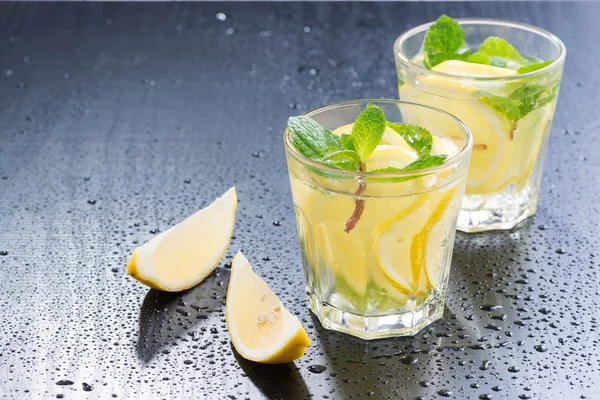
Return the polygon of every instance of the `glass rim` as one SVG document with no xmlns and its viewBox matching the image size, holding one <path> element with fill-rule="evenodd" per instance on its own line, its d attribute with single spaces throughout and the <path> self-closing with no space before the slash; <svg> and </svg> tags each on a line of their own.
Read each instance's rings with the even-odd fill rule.
<svg viewBox="0 0 600 400">
<path fill-rule="evenodd" d="M 566 57 L 566 47 L 562 41 L 554 34 L 542 28 L 530 24 L 496 19 L 474 18 L 459 18 L 454 20 L 461 25 L 487 25 L 507 27 L 525 30 L 543 37 L 558 47 L 559 51 L 559 56 L 550 64 L 538 70 L 522 74 L 508 76 L 494 77 L 476 77 L 460 76 L 431 70 L 412 62 L 401 50 L 401 45 L 408 39 L 416 34 L 426 31 L 436 21 L 432 21 L 412 28 L 404 32 L 398 37 L 394 43 L 394 52 L 396 59 L 408 68 L 414 69 L 431 75 L 446 78 L 450 77 L 456 80 L 485 81 L 508 81 L 539 76 L 556 69 L 563 64 Z"/>
<path fill-rule="evenodd" d="M 286 152 L 302 163 L 310 166 L 320 171 L 328 172 L 334 175 L 368 180 L 370 178 L 390 178 L 413 177 L 419 175 L 428 175 L 445 169 L 453 166 L 463 161 L 468 156 L 473 144 L 473 137 L 469 128 L 459 119 L 453 115 L 441 109 L 417 103 L 391 99 L 370 99 L 361 99 L 349 100 L 327 104 L 307 111 L 299 116 L 310 117 L 318 113 L 352 105 L 366 104 L 368 103 L 379 104 L 383 103 L 388 104 L 413 106 L 424 109 L 436 112 L 444 116 L 449 118 L 458 125 L 466 136 L 466 143 L 455 156 L 439 165 L 413 171 L 393 172 L 352 171 L 335 168 L 311 159 L 301 154 L 292 144 L 290 131 L 286 128 L 284 132 L 284 141 Z"/>
</svg>

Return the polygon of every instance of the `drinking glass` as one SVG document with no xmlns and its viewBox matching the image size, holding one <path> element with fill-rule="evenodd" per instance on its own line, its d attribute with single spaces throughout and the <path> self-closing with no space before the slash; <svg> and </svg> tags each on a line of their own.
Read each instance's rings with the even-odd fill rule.
<svg viewBox="0 0 600 400">
<path fill-rule="evenodd" d="M 284 136 L 288 167 L 295 210 L 309 306 L 325 328 L 347 333 L 365 339 L 412 335 L 442 316 L 454 241 L 456 223 L 464 190 L 472 144 L 472 137 L 467 127 L 455 117 L 443 111 L 425 106 L 393 100 L 355 100 L 321 107 L 304 114 L 331 131 L 354 122 L 369 102 L 383 109 L 388 121 L 397 123 L 410 122 L 417 116 L 428 117 L 419 123 L 435 136 L 447 138 L 455 144 L 457 153 L 440 165 L 410 172 L 356 172 L 336 169 L 303 157 L 293 145 L 290 132 L 286 130 Z M 347 222 L 360 206 L 362 212 L 353 229 L 348 232 Z M 442 131 L 434 130 L 440 125 L 446 128 Z"/>
<path fill-rule="evenodd" d="M 440 108 L 454 115 L 466 124 L 472 132 L 474 142 L 465 194 L 458 222 L 458 230 L 470 232 L 512 228 L 536 211 L 545 155 L 566 53 L 565 45 L 554 35 L 542 29 L 527 24 L 483 19 L 458 19 L 465 33 L 465 42 L 472 49 L 476 49 L 486 38 L 493 36 L 504 38 L 532 62 L 554 60 L 547 66 L 534 72 L 494 77 L 469 76 L 469 70 L 460 71 L 463 77 L 427 69 L 421 64 L 423 43 L 428 29 L 433 23 L 422 25 L 403 33 L 393 45 L 397 69 L 400 100 L 410 101 Z M 517 117 L 521 108 L 532 109 L 525 116 Z"/>
</svg>

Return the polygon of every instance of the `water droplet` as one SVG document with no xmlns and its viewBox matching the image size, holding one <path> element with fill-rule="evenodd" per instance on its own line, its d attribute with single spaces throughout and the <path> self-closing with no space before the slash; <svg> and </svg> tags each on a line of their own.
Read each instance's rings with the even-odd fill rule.
<svg viewBox="0 0 600 400">
<path fill-rule="evenodd" d="M 20 89 L 24 89 L 26 86 L 27 85 L 23 82 L 20 82 L 15 86 Z"/>
<path fill-rule="evenodd" d="M 548 351 L 548 348 L 545 346 L 541 344 L 537 345 L 534 345 L 534 349 L 539 352 L 544 352 Z"/>
<path fill-rule="evenodd" d="M 216 19 L 222 22 L 226 21 L 227 17 L 226 14 L 220 12 L 215 15 Z"/>
<path fill-rule="evenodd" d="M 74 383 L 73 381 L 67 380 L 60 380 L 56 382 L 56 385 L 60 386 L 64 386 L 73 385 Z"/>
<path fill-rule="evenodd" d="M 526 400 L 531 399 L 531 396 L 526 394 L 522 394 L 517 397 L 522 400 Z"/>
<path fill-rule="evenodd" d="M 65 397 L 64 394 L 57 394 L 55 397 L 58 399 L 63 399 Z"/>
<path fill-rule="evenodd" d="M 0 256 L 7 256 L 9 254 L 8 251 L 0 251 Z"/>
<path fill-rule="evenodd" d="M 428 387 L 432 384 L 430 382 L 423 380 L 422 379 L 419 383 L 420 386 L 423 387 Z"/>
<path fill-rule="evenodd" d="M 95 205 L 96 204 L 96 200 L 90 199 L 91 200 L 87 200 L 87 203 L 91 205 Z"/>
<path fill-rule="evenodd" d="M 320 374 L 326 371 L 327 367 L 323 365 L 315 364 L 317 365 L 312 365 L 308 367 L 308 370 L 313 373 Z"/>
<path fill-rule="evenodd" d="M 479 394 L 479 399 L 484 400 L 489 400 L 493 399 L 493 396 L 490 394 L 481 394 L 480 396 Z"/>
<path fill-rule="evenodd" d="M 451 397 L 453 394 L 453 392 L 447 389 L 442 389 L 437 392 L 437 393 L 439 396 L 446 397 Z"/>
<path fill-rule="evenodd" d="M 491 389 L 494 391 L 498 392 L 502 390 L 503 388 L 500 386 L 493 386 Z"/>
<path fill-rule="evenodd" d="M 520 371 L 520 369 L 516 366 L 510 366 L 508 369 L 508 371 L 512 373 L 516 373 Z"/>
<path fill-rule="evenodd" d="M 190 365 L 194 362 L 193 361 L 189 360 L 184 360 L 183 364 L 184 363 L 186 365 Z"/>
<path fill-rule="evenodd" d="M 281 225 L 280 221 L 277 220 L 273 222 L 273 225 L 278 227 L 279 226 Z"/>
<path fill-rule="evenodd" d="M 226 30 L 226 34 L 229 35 L 231 35 L 235 33 L 235 29 L 233 28 L 229 28 Z"/>
<path fill-rule="evenodd" d="M 501 305 L 493 305 L 485 304 L 487 305 L 483 305 L 479 308 L 485 311 L 492 312 L 503 308 L 502 307 Z"/>
<path fill-rule="evenodd" d="M 311 31 L 311 26 L 306 25 L 305 27 L 304 25 L 304 32 L 306 33 L 310 33 Z"/>
<path fill-rule="evenodd" d="M 71 79 L 71 75 L 69 73 L 65 73 L 63 76 L 63 77 L 65 80 L 69 80 Z"/>
<path fill-rule="evenodd" d="M 406 365 L 410 365 L 415 364 L 418 362 L 418 358 L 416 357 L 411 356 L 407 356 L 400 359 L 400 362 Z"/>
<path fill-rule="evenodd" d="M 479 369 L 483 371 L 488 370 L 491 364 L 491 361 L 489 360 L 483 360 L 481 365 L 480 365 Z"/>
<path fill-rule="evenodd" d="M 13 75 L 13 71 L 9 69 L 5 71 L 6 76 L 11 76 Z"/>
<path fill-rule="evenodd" d="M 232 263 L 230 262 L 228 262 L 224 264 L 224 268 L 229 269 L 231 269 L 232 265 Z"/>
<path fill-rule="evenodd" d="M 186 184 L 190 184 L 191 183 L 191 179 L 185 179 L 184 182 Z"/>
<path fill-rule="evenodd" d="M 88 384 L 84 382 L 82 384 L 83 391 L 90 392 L 93 390 L 93 386 Z"/>
<path fill-rule="evenodd" d="M 560 248 L 555 250 L 557 254 L 565 254 L 565 251 L 562 249 Z"/>
</svg>

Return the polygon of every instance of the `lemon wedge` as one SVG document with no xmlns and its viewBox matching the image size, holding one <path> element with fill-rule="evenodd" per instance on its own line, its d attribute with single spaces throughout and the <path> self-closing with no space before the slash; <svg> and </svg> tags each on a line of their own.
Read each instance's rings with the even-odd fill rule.
<svg viewBox="0 0 600 400">
<path fill-rule="evenodd" d="M 271 364 L 286 363 L 302 357 L 310 342 L 307 334 L 299 320 L 283 307 L 282 303 L 261 278 L 255 274 L 251 266 L 242 253 L 238 252 L 233 261 L 227 295 L 226 306 L 226 322 L 232 344 L 240 355 L 246 359 L 257 362 Z"/>
<path fill-rule="evenodd" d="M 509 121 L 490 106 L 486 105 L 473 96 L 474 91 L 482 88 L 473 84 L 462 84 L 450 77 L 444 78 L 431 76 L 424 79 L 415 86 L 406 84 L 398 88 L 401 100 L 424 104 L 442 109 L 456 116 L 466 124 L 473 134 L 474 144 L 469 168 L 466 194 L 484 194 L 490 191 L 485 189 L 507 165 L 511 146 Z M 432 69 L 435 71 L 457 76 L 490 77 L 510 76 L 515 74 L 515 70 L 451 60 L 440 63 Z M 422 126 L 433 132 L 444 132 L 445 136 L 452 137 L 453 135 L 462 136 L 457 126 L 442 119 L 432 120 L 427 113 L 423 113 L 418 110 L 403 110 L 403 116 L 407 122 Z M 492 85 L 492 83 L 481 83 L 481 85 Z"/>
<path fill-rule="evenodd" d="M 172 292 L 181 291 L 195 286 L 207 277 L 215 268 L 222 258 L 229 245 L 234 226 L 237 199 L 235 188 L 231 188 L 221 197 L 217 199 L 207 207 L 197 212 L 183 221 L 158 235 L 143 245 L 135 249 L 128 263 L 127 273 L 143 284 L 155 289 Z"/>
</svg>

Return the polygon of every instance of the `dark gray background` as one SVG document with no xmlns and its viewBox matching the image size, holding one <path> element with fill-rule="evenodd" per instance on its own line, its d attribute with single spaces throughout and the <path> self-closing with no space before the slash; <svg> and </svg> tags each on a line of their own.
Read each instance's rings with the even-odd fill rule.
<svg viewBox="0 0 600 400">
<path fill-rule="evenodd" d="M 388 3 L 286 3 L 132 3 L 0 3 L 0 262 L 0 397 L 8 399 L 53 398 L 64 393 L 64 399 L 175 399 L 318 398 L 433 399 L 448 389 L 456 399 L 477 399 L 487 394 L 496 399 L 595 399 L 600 398 L 598 228 L 600 169 L 599 119 L 600 5 L 592 3 Z M 367 342 L 323 330 L 306 308 L 294 217 L 281 137 L 287 117 L 329 102 L 362 97 L 395 97 L 397 89 L 392 52 L 392 41 L 406 29 L 441 15 L 493 17 L 529 22 L 551 30 L 564 40 L 569 52 L 546 165 L 538 214 L 511 232 L 457 236 L 445 317 L 416 337 Z M 201 285 L 182 294 L 167 294 L 147 289 L 124 274 L 129 253 L 140 244 L 213 200 L 234 184 L 240 197 L 235 235 L 223 264 Z M 313 343 L 303 359 L 287 366 L 260 366 L 241 360 L 231 349 L 224 321 L 224 303 L 229 271 L 224 265 L 241 248 L 290 310 L 301 318 Z M 320 363 L 328 368 L 322 374 L 311 373 L 308 367 Z M 503 308 L 491 313 L 479 307 L 498 304 Z M 60 380 L 72 381 L 73 385 L 58 386 Z"/>
</svg>

